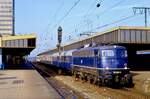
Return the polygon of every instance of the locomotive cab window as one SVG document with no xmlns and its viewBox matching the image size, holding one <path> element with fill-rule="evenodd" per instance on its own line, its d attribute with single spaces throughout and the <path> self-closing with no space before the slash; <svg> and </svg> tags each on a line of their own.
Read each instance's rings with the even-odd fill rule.
<svg viewBox="0 0 150 99">
<path fill-rule="evenodd" d="M 111 57 L 115 56 L 115 54 L 113 50 L 102 50 L 102 57 Z"/>
<path fill-rule="evenodd" d="M 94 51 L 94 56 L 99 56 L 99 51 Z"/>
</svg>

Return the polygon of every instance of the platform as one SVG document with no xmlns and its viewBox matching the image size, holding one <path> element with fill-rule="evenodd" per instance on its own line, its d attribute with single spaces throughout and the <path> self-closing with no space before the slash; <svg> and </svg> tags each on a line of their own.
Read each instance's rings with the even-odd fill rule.
<svg viewBox="0 0 150 99">
<path fill-rule="evenodd" d="M 7 70 L 3 71 L 0 71 L 0 99 L 60 99 L 60 97 L 58 93 L 48 84 L 36 70 Z"/>
</svg>

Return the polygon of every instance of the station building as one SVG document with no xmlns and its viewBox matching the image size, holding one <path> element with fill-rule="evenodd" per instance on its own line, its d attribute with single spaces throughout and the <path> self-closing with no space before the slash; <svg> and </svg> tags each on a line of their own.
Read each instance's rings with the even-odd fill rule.
<svg viewBox="0 0 150 99">
<path fill-rule="evenodd" d="M 10 65 L 13 66 L 18 64 L 19 65 L 23 60 L 24 56 L 28 55 L 36 46 L 36 35 L 34 34 L 27 34 L 29 35 L 24 35 L 8 36 L 0 37 L 0 67 L 1 69 L 4 68 L 3 66 L 5 66 L 6 69 L 8 65 L 9 67 Z"/>
</svg>

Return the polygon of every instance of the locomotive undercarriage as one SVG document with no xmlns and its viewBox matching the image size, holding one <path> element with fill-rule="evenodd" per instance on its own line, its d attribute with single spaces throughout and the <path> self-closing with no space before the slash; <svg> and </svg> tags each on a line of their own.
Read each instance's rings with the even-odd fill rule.
<svg viewBox="0 0 150 99">
<path fill-rule="evenodd" d="M 118 88 L 119 87 L 133 87 L 134 85 L 132 80 L 132 76 L 129 72 L 128 70 L 102 70 L 92 69 L 86 68 L 75 66 L 74 67 L 72 72 L 75 78 L 78 78 L 86 82 L 91 82 L 89 83 L 95 84 L 101 86 L 106 86 Z"/>
</svg>

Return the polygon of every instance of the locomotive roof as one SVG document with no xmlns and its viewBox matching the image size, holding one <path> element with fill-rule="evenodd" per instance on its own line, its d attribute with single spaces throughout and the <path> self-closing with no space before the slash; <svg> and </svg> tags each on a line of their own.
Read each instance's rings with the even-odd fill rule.
<svg viewBox="0 0 150 99">
<path fill-rule="evenodd" d="M 125 47 L 121 46 L 113 45 L 109 45 L 111 46 L 102 46 L 94 47 L 82 48 L 76 51 L 86 50 L 90 50 L 99 49 L 125 49 Z"/>
<path fill-rule="evenodd" d="M 72 50 L 66 51 L 66 54 L 67 56 L 71 55 L 72 57 L 72 52 L 76 51 L 76 49 Z"/>
<path fill-rule="evenodd" d="M 53 53 L 52 56 L 59 56 L 59 55 L 58 51 L 57 53 Z"/>
</svg>

